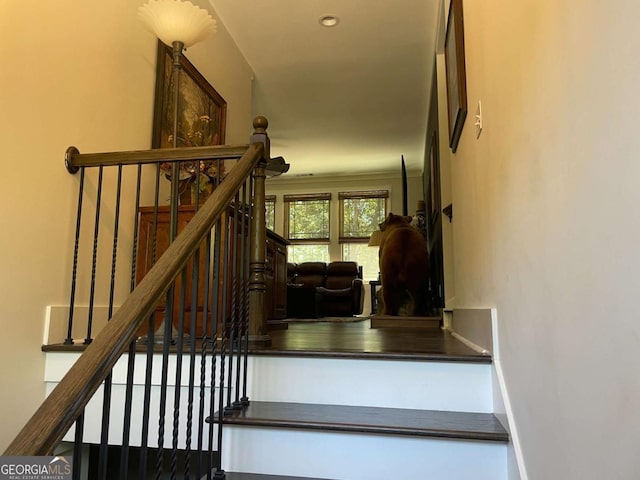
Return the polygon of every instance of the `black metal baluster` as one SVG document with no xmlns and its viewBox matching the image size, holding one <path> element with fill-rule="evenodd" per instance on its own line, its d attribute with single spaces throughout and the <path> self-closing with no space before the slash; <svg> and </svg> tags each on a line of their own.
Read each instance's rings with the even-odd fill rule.
<svg viewBox="0 0 640 480">
<path fill-rule="evenodd" d="M 238 346 L 238 359 L 237 361 L 238 367 L 236 371 L 236 398 L 233 405 L 235 410 L 239 410 L 243 408 L 243 404 L 240 398 L 241 390 L 244 390 L 244 385 L 241 384 L 241 368 L 246 371 L 246 366 L 243 361 L 244 357 L 247 353 L 244 349 L 244 338 L 248 333 L 246 329 L 247 325 L 246 297 L 247 293 L 246 289 L 247 281 L 245 274 L 245 268 L 246 240 L 248 237 L 247 224 L 248 220 L 246 210 L 246 180 L 242 187 L 241 215 L 240 232 L 240 248 L 239 279 L 238 283 L 239 287 L 239 333 L 237 342 Z"/>
<path fill-rule="evenodd" d="M 166 296 L 165 311 L 163 321 L 163 339 L 160 393 L 160 402 L 158 426 L 158 449 L 156 463 L 156 480 L 160 480 L 161 478 L 164 449 L 165 420 L 167 400 L 168 366 L 170 345 L 172 344 L 172 333 L 174 304 L 175 280 L 169 287 Z M 177 203 L 178 181 L 178 174 L 179 164 L 172 167 L 172 182 L 170 206 L 170 221 L 169 242 L 172 243 L 177 233 L 177 215 L 178 207 Z M 157 204 L 156 206 L 156 216 L 157 214 Z"/>
<path fill-rule="evenodd" d="M 80 480 L 82 471 L 83 441 L 84 419 L 84 409 L 76 420 L 75 427 L 73 457 L 73 475 L 72 473 L 73 480 Z"/>
<path fill-rule="evenodd" d="M 85 167 L 80 167 L 80 177 L 77 210 L 76 228 L 73 259 L 71 288 L 68 323 L 68 328 L 67 337 L 64 342 L 65 345 L 69 345 L 73 344 L 72 331 L 74 314 L 75 300 L 75 294 L 77 278 L 77 271 L 80 231 L 81 223 L 84 185 Z"/>
<path fill-rule="evenodd" d="M 136 268 L 138 252 L 139 226 L 139 214 L 140 202 L 141 188 L 142 168 L 142 164 L 138 164 L 137 168 L 136 187 L 136 197 L 134 211 L 133 243 L 132 248 L 132 264 L 130 280 L 130 292 L 135 288 L 136 278 Z M 158 164 L 156 179 L 156 193 L 158 189 L 159 175 L 159 166 Z"/>
<path fill-rule="evenodd" d="M 122 169 L 122 165 L 118 165 L 118 170 L 116 194 L 116 201 L 114 225 L 114 232 L 112 252 L 112 259 L 110 283 L 110 289 L 108 311 L 108 318 L 111 319 L 113 312 L 113 308 L 115 292 L 115 284 L 117 260 L 117 254 L 120 210 L 121 203 Z"/>
<path fill-rule="evenodd" d="M 99 226 L 101 206 L 102 183 L 104 166 L 99 166 L 98 183 L 98 188 L 96 198 L 96 211 L 94 229 L 94 238 L 92 260 L 91 283 L 90 289 L 89 306 L 87 329 L 87 335 L 84 341 L 85 346 L 92 342 L 91 334 L 93 319 L 93 311 L 95 296 L 96 273 L 97 263 L 98 244 Z"/>
<path fill-rule="evenodd" d="M 145 384 L 144 391 L 141 440 L 140 455 L 139 476 L 140 480 L 146 480 L 147 476 L 148 450 L 148 442 L 150 423 L 150 417 L 151 387 L 153 367 L 155 336 L 155 321 L 157 312 L 153 311 L 148 320 L 148 326 L 146 336 L 146 349 Z M 155 262 L 156 255 L 159 190 L 161 166 L 159 162 L 156 166 L 155 179 L 154 204 L 154 221 L 152 245 L 152 262 Z M 139 217 L 138 211 L 136 211 L 136 223 Z M 132 277 L 132 284 L 135 284 L 135 277 Z"/>
<path fill-rule="evenodd" d="M 209 330 L 209 305 L 211 268 L 211 232 L 206 236 L 205 249 L 205 273 L 203 289 L 203 333 L 200 356 L 200 377 L 198 431 L 197 447 L 200 461 L 196 465 L 195 478 L 201 479 L 202 475 L 204 444 L 204 420 L 206 383 L 206 370 L 208 347 L 211 338 L 208 332 L 213 332 L 213 325 Z M 212 467 L 209 460 L 208 467 L 209 473 Z M 210 453 L 207 455 L 210 460 Z"/>
<path fill-rule="evenodd" d="M 234 409 L 234 405 L 232 402 L 232 394 L 231 390 L 234 373 L 234 361 L 233 348 L 235 347 L 239 353 L 239 347 L 236 343 L 238 337 L 238 303 L 237 305 L 238 297 L 237 293 L 238 285 L 238 271 L 237 267 L 238 261 L 238 233 L 239 213 L 239 192 L 236 192 L 234 199 L 233 216 L 233 220 L 230 230 L 231 231 L 230 252 L 229 256 L 231 263 L 231 284 L 232 288 L 231 293 L 231 326 L 229 348 L 229 356 L 227 402 L 225 409 L 225 413 L 231 413 Z M 239 358 L 238 357 L 237 367 L 238 373 L 240 368 Z M 236 383 L 236 395 L 239 387 Z"/>
<path fill-rule="evenodd" d="M 224 411 L 225 411 L 224 404 L 225 396 L 224 392 L 225 386 L 225 366 L 227 347 L 227 321 L 229 270 L 230 254 L 229 242 L 230 224 L 228 216 L 225 213 L 224 229 L 220 234 L 224 236 L 222 237 L 224 261 L 221 267 L 223 276 L 222 283 L 222 311 L 220 316 L 221 320 L 220 370 L 220 380 L 218 400 L 218 440 L 218 454 L 221 464 L 222 456 L 222 450 Z M 219 465 L 215 479 L 220 478 L 224 478 L 224 472 Z M 222 477 L 218 473 L 221 472 Z"/>
<path fill-rule="evenodd" d="M 187 278 L 188 278 L 186 266 L 181 273 L 181 280 L 179 301 L 178 322 L 178 335 L 176 347 L 176 367 L 174 394 L 173 426 L 172 437 L 171 474 L 171 479 L 174 480 L 177 475 L 178 449 L 178 444 L 181 392 L 184 336 L 185 312 L 185 305 Z"/>
<path fill-rule="evenodd" d="M 189 334 L 190 338 L 189 361 L 189 370 L 187 408 L 186 433 L 185 458 L 185 478 L 188 479 L 190 470 L 191 441 L 193 418 L 193 408 L 195 381 L 196 344 L 197 332 L 196 328 L 197 324 L 199 305 L 199 294 L 200 256 L 200 247 L 201 243 L 196 250 L 193 258 L 191 302 L 190 325 Z M 202 329 L 206 327 L 203 320 Z M 206 333 L 202 332 L 203 338 Z"/>
<path fill-rule="evenodd" d="M 112 387 L 111 374 L 110 374 L 105 380 L 103 387 L 103 403 L 101 429 L 101 438 L 99 450 L 98 473 L 98 478 L 101 480 L 107 480 L 107 468 L 108 446 L 109 425 L 111 404 L 111 397 Z"/>
<path fill-rule="evenodd" d="M 156 463 L 156 480 L 161 480 L 162 465 L 164 450 L 165 418 L 165 414 L 167 402 L 167 392 L 168 374 L 169 352 L 171 341 L 171 333 L 173 318 L 173 299 L 174 285 L 169 286 L 169 291 L 167 297 L 164 320 L 162 358 L 159 413 L 158 426 L 158 449 Z"/>
<path fill-rule="evenodd" d="M 218 341 L 218 326 L 220 319 L 223 315 L 220 311 L 220 290 L 221 264 L 220 260 L 221 248 L 222 222 L 218 220 L 215 227 L 214 246 L 214 259 L 213 272 L 211 313 L 212 329 L 212 361 L 210 383 L 209 422 L 210 425 L 208 439 L 207 479 L 210 480 L 212 470 L 211 459 L 211 455 L 214 449 L 214 429 L 217 423 L 215 419 L 216 397 L 216 382 Z M 214 477 L 216 480 L 225 478 L 224 472 L 221 468 L 221 445 L 217 445 L 216 449 L 218 456 L 218 460 Z"/>
<path fill-rule="evenodd" d="M 103 390 L 103 401 L 101 431 L 101 437 L 99 459 L 98 474 L 100 480 L 106 480 L 107 478 L 109 427 L 111 406 L 112 382 L 112 372 L 105 378 Z M 111 271 L 108 310 L 108 320 L 112 318 L 115 288 L 115 280 L 117 260 L 117 253 L 119 226 L 119 220 L 121 200 L 122 170 L 122 165 L 118 165 L 118 170 L 115 213 Z"/>
<path fill-rule="evenodd" d="M 128 480 L 129 449 L 130 443 L 131 419 L 133 395 L 133 379 L 135 363 L 136 347 L 136 340 L 131 342 L 128 351 L 128 358 L 126 388 L 125 393 L 124 418 L 123 426 L 122 445 L 120 460 L 120 465 L 119 480 Z M 130 278 L 130 292 L 135 288 L 135 280 L 137 253 L 139 219 L 138 210 L 139 212 L 142 165 L 139 163 L 137 171 L 136 196 L 134 211 L 134 220 L 131 273 Z"/>
<path fill-rule="evenodd" d="M 243 396 L 241 400 L 244 407 L 249 406 L 250 402 L 247 392 L 248 359 L 249 345 L 249 321 L 250 317 L 249 306 L 249 295 L 250 261 L 249 255 L 251 242 L 251 237 L 255 234 L 250 227 L 245 240 L 245 245 L 247 253 L 245 268 L 246 282 L 245 288 L 246 294 L 246 332 L 244 340 L 246 353 L 244 359 L 243 384 Z M 250 176 L 248 181 L 249 187 L 248 216 L 249 226 L 252 225 L 253 211 L 253 176 Z"/>
</svg>

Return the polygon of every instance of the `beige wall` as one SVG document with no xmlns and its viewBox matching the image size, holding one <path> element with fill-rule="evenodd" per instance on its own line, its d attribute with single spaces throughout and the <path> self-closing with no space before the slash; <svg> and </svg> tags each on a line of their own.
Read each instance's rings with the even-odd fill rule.
<svg viewBox="0 0 640 480">
<path fill-rule="evenodd" d="M 63 164 L 64 152 L 69 145 L 75 145 L 83 152 L 143 149 L 150 147 L 156 42 L 137 19 L 136 10 L 142 2 L 114 0 L 108 2 L 63 0 L 52 2 L 27 1 L 0 2 L 0 42 L 4 47 L 0 77 L 0 134 L 3 146 L 0 197 L 4 233 L 0 239 L 1 290 L 0 318 L 3 346 L 0 351 L 0 453 L 43 399 L 43 355 L 40 351 L 46 305 L 68 305 L 78 177 L 67 174 Z M 187 55 L 228 102 L 228 143 L 246 143 L 251 129 L 251 71 L 224 29 L 219 24 L 218 35 L 188 50 Z M 96 188 L 89 177 L 87 189 Z M 105 192 L 113 187 L 108 178 Z"/>
<path fill-rule="evenodd" d="M 640 4 L 635 0 L 573 0 L 465 1 L 464 15 L 469 112 L 457 153 L 451 158 L 456 299 L 456 307 L 497 306 L 502 364 L 530 479 L 626 479 L 638 476 L 637 448 L 640 429 L 640 325 L 638 315 L 640 221 L 637 211 L 640 200 L 640 149 L 638 97 L 640 36 L 636 33 Z M 479 140 L 474 137 L 473 116 L 478 99 L 483 102 L 484 130 Z"/>
</svg>

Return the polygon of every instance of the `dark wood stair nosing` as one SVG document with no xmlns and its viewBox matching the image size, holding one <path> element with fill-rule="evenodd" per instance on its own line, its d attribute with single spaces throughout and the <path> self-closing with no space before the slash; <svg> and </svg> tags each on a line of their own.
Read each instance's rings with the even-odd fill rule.
<svg viewBox="0 0 640 480">
<path fill-rule="evenodd" d="M 473 440 L 495 442 L 509 442 L 509 435 L 494 415 L 489 413 L 457 412 L 390 408 L 308 404 L 284 402 L 253 402 L 246 410 L 238 411 L 225 415 L 223 421 L 225 425 L 300 429 L 333 432 L 342 432 L 467 440 Z"/>
</svg>

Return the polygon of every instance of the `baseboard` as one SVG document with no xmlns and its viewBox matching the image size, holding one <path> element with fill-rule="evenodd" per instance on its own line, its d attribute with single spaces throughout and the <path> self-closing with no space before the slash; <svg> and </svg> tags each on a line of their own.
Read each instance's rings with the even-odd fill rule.
<svg viewBox="0 0 640 480">
<path fill-rule="evenodd" d="M 68 327 L 69 313 L 70 309 L 68 305 L 48 305 L 46 309 L 43 336 L 43 345 L 49 345 L 62 343 L 66 340 L 68 333 Z M 89 315 L 89 306 L 85 305 L 76 305 L 74 308 L 74 320 L 71 335 L 76 343 L 82 343 L 87 336 L 87 323 Z M 109 307 L 94 305 L 93 309 L 91 338 L 95 338 L 97 334 L 106 324 L 108 320 Z M 113 307 L 113 314 L 117 311 L 119 307 Z"/>
<path fill-rule="evenodd" d="M 511 441 L 509 447 L 508 462 L 509 480 L 528 480 L 524 459 L 511 404 L 502 368 L 500 355 L 497 312 L 497 308 L 487 308 L 483 309 L 453 309 L 451 316 L 450 325 L 448 329 L 454 337 L 476 351 L 486 354 L 492 354 L 492 370 L 494 382 L 494 413 L 510 433 Z"/>
<path fill-rule="evenodd" d="M 463 336 L 452 330 L 450 330 L 451 335 L 458 340 L 463 343 L 467 346 L 475 351 L 484 355 L 490 355 L 491 353 L 483 347 L 476 344 L 472 342 Z"/>
<path fill-rule="evenodd" d="M 453 309 L 451 321 L 450 331 L 455 333 L 459 339 L 475 350 L 491 354 L 493 350 L 492 323 L 491 309 L 487 308 L 472 309 L 470 308 Z"/>
<path fill-rule="evenodd" d="M 503 425 L 509 430 L 511 440 L 510 444 L 513 448 L 513 453 L 516 465 L 508 465 L 509 476 L 509 480 L 528 480 L 527 473 L 520 441 L 508 391 L 502 369 L 500 356 L 497 309 L 492 307 L 491 312 L 492 338 L 494 347 L 493 356 L 493 367 L 494 375 L 499 391 L 501 403 L 501 407 L 503 407 L 507 425 Z M 508 455 L 508 462 L 511 462 L 511 455 Z M 501 420 L 501 416 L 496 414 L 497 418 Z"/>
</svg>

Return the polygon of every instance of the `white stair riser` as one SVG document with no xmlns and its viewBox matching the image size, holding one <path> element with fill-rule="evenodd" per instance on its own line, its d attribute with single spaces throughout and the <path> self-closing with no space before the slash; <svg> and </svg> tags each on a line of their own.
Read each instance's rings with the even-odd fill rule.
<svg viewBox="0 0 640 480">
<path fill-rule="evenodd" d="M 349 405 L 476 412 L 489 413 L 493 411 L 491 365 L 487 364 L 376 360 L 274 357 L 250 357 L 248 385 L 249 396 L 252 400 Z"/>
<path fill-rule="evenodd" d="M 345 433 L 319 432 L 291 429 L 272 429 L 234 426 L 224 429 L 223 463 L 225 470 L 280 475 L 302 476 L 338 480 L 368 480 L 394 478 L 405 480 L 506 480 L 506 465 L 507 445 L 502 443 Z"/>
<path fill-rule="evenodd" d="M 481 364 L 378 360 L 252 356 L 249 360 L 248 393 L 251 400 L 293 402 L 477 412 L 492 413 L 491 365 Z M 127 360 L 126 354 L 117 364 L 113 372 L 113 394 L 109 438 L 111 444 L 121 444 Z M 140 440 L 146 362 L 145 355 L 137 355 L 134 378 L 133 421 L 130 444 L 139 446 Z M 46 356 L 45 379 L 48 393 L 54 388 L 78 357 L 78 353 L 49 352 Z M 149 430 L 149 443 L 154 446 L 157 438 L 162 355 L 155 355 L 152 368 L 151 424 Z M 87 442 L 99 442 L 102 405 L 102 389 L 100 389 L 86 408 L 84 437 Z M 182 368 L 179 428 L 181 449 L 185 444 L 188 389 L 189 365 L 185 358 Z M 169 381 L 165 430 L 169 435 L 172 430 L 176 369 L 175 356 L 170 356 L 168 368 Z M 199 420 L 199 388 L 195 393 L 193 416 L 194 436 Z M 209 388 L 204 388 L 206 406 L 204 417 L 209 416 Z M 195 373 L 195 383 L 200 384 L 199 359 Z M 216 384 L 219 385 L 220 358 L 217 358 Z M 207 365 L 206 378 L 208 384 L 211 372 L 210 361 Z M 235 399 L 235 374 L 231 390 L 232 400 Z M 73 428 L 64 439 L 72 440 Z"/>
</svg>

